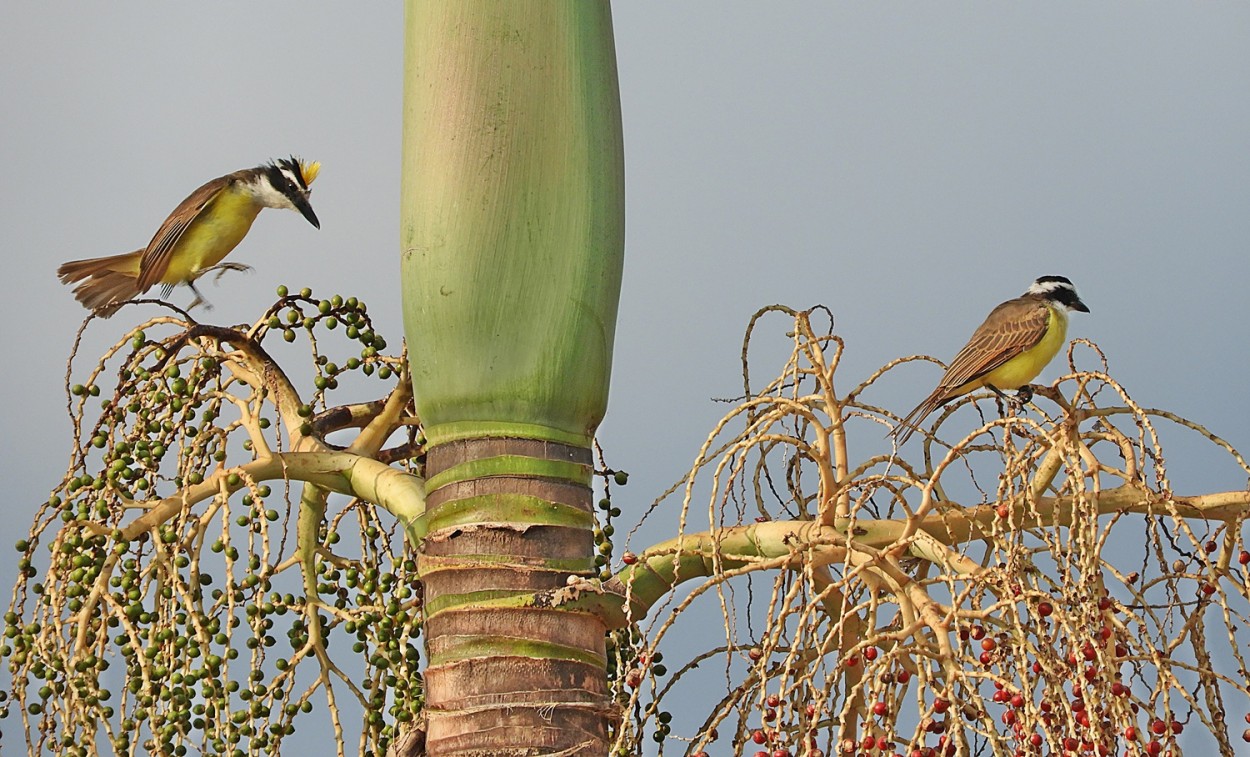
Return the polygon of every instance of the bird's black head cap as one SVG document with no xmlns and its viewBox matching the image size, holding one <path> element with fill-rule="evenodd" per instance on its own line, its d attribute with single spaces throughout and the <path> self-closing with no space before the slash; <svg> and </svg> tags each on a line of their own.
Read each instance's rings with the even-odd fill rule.
<svg viewBox="0 0 1250 757">
<path fill-rule="evenodd" d="M 1067 277 L 1054 275 L 1038 277 L 1025 293 L 1029 295 L 1039 295 L 1070 310 L 1089 312 L 1088 308 L 1081 300 L 1072 282 Z"/>
</svg>

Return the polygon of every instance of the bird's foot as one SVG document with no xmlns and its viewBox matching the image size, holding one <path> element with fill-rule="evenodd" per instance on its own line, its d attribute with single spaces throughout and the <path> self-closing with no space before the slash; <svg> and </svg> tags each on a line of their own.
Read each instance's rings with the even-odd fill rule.
<svg viewBox="0 0 1250 757">
<path fill-rule="evenodd" d="M 200 275 L 215 271 L 217 272 L 214 278 L 214 282 L 218 281 L 223 274 L 227 271 L 250 272 L 254 269 L 246 264 L 228 262 L 224 262 L 203 270 Z"/>
<path fill-rule="evenodd" d="M 1020 412 L 1032 399 L 1033 395 L 1033 391 L 1030 385 L 1025 385 L 1016 390 L 1015 395 L 1009 395 L 996 387 L 986 384 L 987 388 L 991 390 L 1012 412 Z"/>
<path fill-rule="evenodd" d="M 195 286 L 193 282 L 187 282 L 188 287 L 190 288 L 195 295 L 195 298 L 187 308 L 188 312 L 199 306 L 203 306 L 206 311 L 209 311 L 213 309 L 213 305 L 207 301 L 199 290 Z"/>
</svg>

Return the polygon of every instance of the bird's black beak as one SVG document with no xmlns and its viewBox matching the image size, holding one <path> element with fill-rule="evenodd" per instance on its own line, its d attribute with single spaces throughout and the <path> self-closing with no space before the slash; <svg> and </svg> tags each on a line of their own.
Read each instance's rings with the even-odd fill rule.
<svg viewBox="0 0 1250 757">
<path fill-rule="evenodd" d="M 1082 301 L 1079 298 L 1072 304 L 1071 309 L 1080 312 L 1089 313 L 1090 311 L 1087 305 Z"/>
<path fill-rule="evenodd" d="M 297 196 L 294 200 L 294 205 L 308 222 L 318 229 L 320 228 L 319 221 L 308 200 L 307 195 Z"/>
</svg>

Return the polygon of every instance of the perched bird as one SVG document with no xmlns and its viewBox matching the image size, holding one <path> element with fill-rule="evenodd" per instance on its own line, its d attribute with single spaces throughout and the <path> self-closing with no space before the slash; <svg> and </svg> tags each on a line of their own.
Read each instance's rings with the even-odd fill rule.
<svg viewBox="0 0 1250 757">
<path fill-rule="evenodd" d="M 1044 276 L 1039 278 L 1019 297 L 1002 303 L 993 310 L 951 362 L 939 384 L 929 396 L 900 421 L 891 433 L 903 445 L 925 418 L 946 402 L 983 387 L 1005 398 L 1003 390 L 1019 390 L 1018 398 L 1026 402 L 1032 394 L 1025 387 L 1050 361 L 1065 342 L 1069 311 L 1089 312 L 1069 279 L 1061 276 Z"/>
<path fill-rule="evenodd" d="M 179 283 L 188 285 L 197 296 L 190 307 L 206 302 L 193 283 L 200 275 L 215 269 L 245 270 L 249 267 L 235 263 L 221 264 L 222 259 L 241 242 L 262 208 L 285 208 L 299 211 L 316 229 L 320 224 L 308 200 L 310 186 L 319 173 L 320 164 L 291 157 L 253 168 L 240 170 L 215 179 L 198 188 L 169 215 L 145 248 L 124 254 L 67 262 L 56 271 L 63 284 L 78 283 L 73 294 L 85 307 L 107 317 L 123 303 L 143 293 L 160 282 L 163 298 Z"/>
</svg>

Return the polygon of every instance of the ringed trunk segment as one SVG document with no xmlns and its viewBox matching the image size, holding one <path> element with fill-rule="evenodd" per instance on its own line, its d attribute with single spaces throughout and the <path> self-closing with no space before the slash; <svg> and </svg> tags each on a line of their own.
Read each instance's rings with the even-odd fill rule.
<svg viewBox="0 0 1250 757">
<path fill-rule="evenodd" d="M 428 751 L 440 755 L 605 754 L 608 747 L 607 727 L 613 711 L 606 676 L 605 622 L 593 612 L 562 609 L 527 600 L 552 593 L 568 584 L 570 576 L 595 576 L 593 533 L 592 458 L 589 448 L 533 439 L 489 438 L 457 440 L 431 447 L 428 452 L 427 532 L 419 556 L 424 591 L 429 662 L 425 675 Z"/>
</svg>

